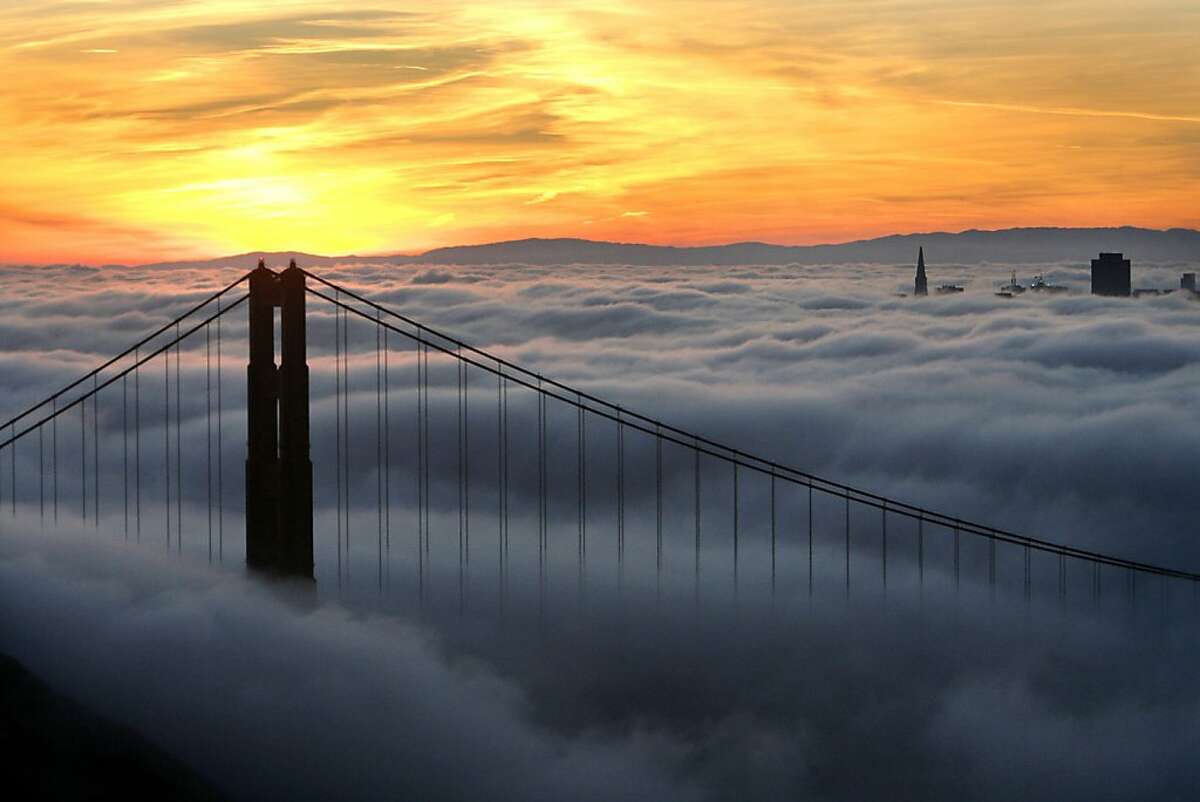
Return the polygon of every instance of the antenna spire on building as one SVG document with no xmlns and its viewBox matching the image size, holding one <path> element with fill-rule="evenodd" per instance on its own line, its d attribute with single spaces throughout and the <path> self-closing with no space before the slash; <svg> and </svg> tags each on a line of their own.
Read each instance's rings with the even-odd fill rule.
<svg viewBox="0 0 1200 802">
<path fill-rule="evenodd" d="M 928 294 L 928 290 L 927 281 L 923 251 L 923 247 L 919 247 L 918 261 L 917 265 L 915 282 L 914 295 L 919 295 L 923 296 Z"/>
</svg>

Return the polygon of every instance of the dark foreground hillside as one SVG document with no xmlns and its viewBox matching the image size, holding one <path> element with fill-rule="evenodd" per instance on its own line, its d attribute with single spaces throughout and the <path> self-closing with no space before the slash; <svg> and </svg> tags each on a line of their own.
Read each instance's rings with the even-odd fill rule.
<svg viewBox="0 0 1200 802">
<path fill-rule="evenodd" d="M 0 654 L 0 751 L 5 767 L 1 797 L 16 800 L 119 800 L 138 799 L 177 800 L 218 800 L 223 798 L 190 770 L 129 730 L 91 713 L 74 702 L 55 694 L 14 659 Z"/>
</svg>

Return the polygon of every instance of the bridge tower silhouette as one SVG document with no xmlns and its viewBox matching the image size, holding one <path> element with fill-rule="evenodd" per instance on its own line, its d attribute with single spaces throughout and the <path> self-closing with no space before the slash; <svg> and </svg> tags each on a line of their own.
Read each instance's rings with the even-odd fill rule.
<svg viewBox="0 0 1200 802">
<path fill-rule="evenodd" d="M 310 455 L 309 411 L 309 374 L 306 337 L 305 276 L 293 261 L 282 273 L 272 272 L 261 260 L 249 277 L 249 360 L 247 370 L 247 454 L 245 472 L 246 561 L 251 567 L 286 575 L 313 578 L 313 470 Z M 275 308 L 280 310 L 280 362 L 275 364 Z"/>
</svg>

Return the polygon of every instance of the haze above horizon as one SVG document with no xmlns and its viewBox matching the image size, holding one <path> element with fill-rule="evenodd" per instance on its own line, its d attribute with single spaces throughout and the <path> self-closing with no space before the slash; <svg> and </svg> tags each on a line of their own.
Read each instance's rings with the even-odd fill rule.
<svg viewBox="0 0 1200 802">
<path fill-rule="evenodd" d="M 1200 8 L 1175 0 L 1152 0 L 1134 7 L 1107 0 L 1070 0 L 1029 14 L 1024 2 L 848 2 L 613 0 L 495 4 L 450 1 L 432 10 L 394 12 L 357 0 L 173 2 L 50 3 L 21 0 L 0 9 L 0 68 L 9 79 L 0 103 L 0 261 L 59 262 L 155 261 L 261 249 L 318 253 L 413 252 L 464 242 L 559 236 L 686 246 L 757 240 L 806 244 L 866 239 L 894 232 L 1035 226 L 1200 227 L 1194 192 L 1199 184 Z"/>
</svg>

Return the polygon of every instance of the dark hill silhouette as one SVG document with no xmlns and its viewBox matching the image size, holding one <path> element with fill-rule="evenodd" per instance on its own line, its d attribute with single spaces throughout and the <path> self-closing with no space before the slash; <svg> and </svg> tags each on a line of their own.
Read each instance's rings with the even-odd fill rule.
<svg viewBox="0 0 1200 802">
<path fill-rule="evenodd" d="M 352 255 L 330 257 L 294 251 L 257 251 L 203 260 L 191 260 L 154 263 L 143 266 L 151 268 L 196 268 L 234 266 L 243 266 L 250 270 L 256 265 L 259 259 L 263 259 L 268 265 L 286 267 L 291 260 L 296 260 L 298 264 L 311 267 L 328 266 L 336 264 L 368 261 L 388 261 L 390 257 L 360 257 Z"/>
<path fill-rule="evenodd" d="M 924 246 L 932 259 L 942 263 L 1027 262 L 1077 261 L 1084 264 L 1099 251 L 1121 251 L 1142 262 L 1200 261 L 1200 232 L 1188 229 L 1155 230 L 1125 227 L 1076 229 L 1052 228 L 1025 228 L 994 231 L 971 230 L 958 233 L 940 232 L 889 236 L 856 242 L 807 246 L 787 246 L 756 242 L 746 242 L 704 247 L 677 247 L 590 241 L 581 239 L 528 239 L 471 246 L 441 247 L 415 257 L 396 258 L 392 261 L 443 264 L 491 264 L 513 262 L 539 265 L 568 263 L 661 265 L 810 264 L 858 262 L 913 263 L 918 247 Z"/>
<path fill-rule="evenodd" d="M 9 799 L 82 800 L 218 800 L 224 797 L 188 767 L 148 742 L 132 730 L 104 719 L 68 698 L 58 695 L 12 658 L 0 654 L 0 742 L 6 762 L 5 781 Z"/>
<path fill-rule="evenodd" d="M 712 246 L 685 247 L 597 241 L 572 238 L 543 239 L 539 238 L 440 248 L 413 255 L 351 256 L 323 256 L 297 252 L 255 252 L 208 260 L 154 264 L 149 267 L 212 267 L 230 265 L 251 267 L 262 257 L 271 265 L 286 265 L 291 258 L 307 267 L 322 267 L 340 263 L 365 262 L 404 264 L 473 265 L 517 263 L 539 265 L 571 264 L 694 265 L 880 263 L 913 264 L 918 247 L 924 247 L 931 262 L 969 264 L 990 262 L 1023 263 L 1068 261 L 1086 265 L 1100 251 L 1122 252 L 1137 262 L 1200 262 L 1200 231 L 1180 228 L 1161 230 L 1130 227 L 1110 228 L 1052 228 L 1046 227 L 905 234 L 837 244 L 792 246 L 755 242 L 742 242 Z"/>
</svg>

